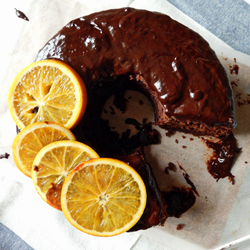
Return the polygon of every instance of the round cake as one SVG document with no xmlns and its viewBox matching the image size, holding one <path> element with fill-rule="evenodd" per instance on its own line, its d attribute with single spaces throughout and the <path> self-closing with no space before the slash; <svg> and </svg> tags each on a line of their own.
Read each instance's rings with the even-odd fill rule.
<svg viewBox="0 0 250 250">
<path fill-rule="evenodd" d="M 148 196 L 147 206 L 144 214 L 133 230 L 143 229 L 163 223 L 167 216 L 167 210 L 151 168 L 144 158 L 143 145 L 157 142 L 157 134 L 150 126 L 142 125 L 137 136 L 130 139 L 126 138 L 120 139 L 111 131 L 107 123 L 100 118 L 103 106 L 110 96 L 115 95 L 115 105 L 121 110 L 126 110 L 126 101 L 123 97 L 124 91 L 128 89 L 140 91 L 148 97 L 152 104 L 155 115 L 155 124 L 167 129 L 182 131 L 194 134 L 211 135 L 217 137 L 227 137 L 235 126 L 233 94 L 225 70 L 209 45 L 200 35 L 163 14 L 129 8 L 124 8 L 104 11 L 79 18 L 70 22 L 45 44 L 38 54 L 36 60 L 50 59 L 58 59 L 68 64 L 78 72 L 84 81 L 87 89 L 88 101 L 86 112 L 81 122 L 74 131 L 78 139 L 93 147 L 100 155 L 118 158 L 127 162 L 135 168 L 143 178 L 147 188 Z"/>
</svg>

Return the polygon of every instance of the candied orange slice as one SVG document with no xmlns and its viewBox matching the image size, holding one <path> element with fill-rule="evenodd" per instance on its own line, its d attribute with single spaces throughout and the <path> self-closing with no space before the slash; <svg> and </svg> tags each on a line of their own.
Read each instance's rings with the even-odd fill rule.
<svg viewBox="0 0 250 250">
<path fill-rule="evenodd" d="M 88 234 L 96 236 L 112 236 L 120 234 L 130 229 L 140 218 L 145 208 L 146 202 L 146 189 L 144 183 L 138 173 L 131 167 L 125 163 L 116 159 L 104 158 L 93 159 L 81 164 L 70 173 L 64 182 L 61 195 L 61 203 L 63 212 L 68 221 L 76 228 Z"/>
<path fill-rule="evenodd" d="M 10 88 L 8 99 L 9 110 L 17 126 L 22 129 L 32 123 L 43 121 L 50 121 L 58 123 L 70 129 L 76 126 L 82 118 L 86 108 L 87 98 L 86 89 L 83 81 L 76 71 L 66 64 L 58 60 L 45 60 L 32 63 L 23 69 L 15 78 Z"/>
<path fill-rule="evenodd" d="M 68 129 L 59 124 L 52 122 L 36 122 L 38 123 L 33 123 L 24 128 L 16 137 L 13 142 L 12 146 L 13 156 L 15 162 L 20 171 L 21 171 L 27 176 L 31 177 L 31 168 L 34 160 L 38 152 L 45 146 L 51 143 L 56 141 L 67 140 L 76 140 L 74 134 Z"/>
</svg>

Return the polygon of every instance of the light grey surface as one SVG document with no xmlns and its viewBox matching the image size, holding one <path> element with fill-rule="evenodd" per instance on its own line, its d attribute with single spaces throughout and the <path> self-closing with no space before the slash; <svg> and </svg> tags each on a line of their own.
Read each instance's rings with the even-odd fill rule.
<svg viewBox="0 0 250 250">
<path fill-rule="evenodd" d="M 206 0 L 202 1 L 198 0 L 169 0 L 173 5 L 197 22 L 226 43 L 236 50 L 250 55 L 250 5 L 246 2 L 242 0 Z"/>
</svg>

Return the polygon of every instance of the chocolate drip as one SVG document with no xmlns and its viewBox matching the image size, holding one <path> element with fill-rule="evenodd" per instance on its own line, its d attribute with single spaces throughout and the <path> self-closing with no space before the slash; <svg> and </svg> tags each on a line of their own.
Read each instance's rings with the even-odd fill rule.
<svg viewBox="0 0 250 250">
<path fill-rule="evenodd" d="M 159 225 L 163 223 L 167 217 L 166 206 L 161 195 L 161 193 L 154 176 L 151 168 L 145 160 L 143 153 L 141 149 L 137 149 L 136 152 L 128 156 L 119 156 L 118 158 L 123 161 L 130 165 L 139 173 L 143 180 L 146 186 L 147 192 L 147 204 L 144 212 L 138 223 L 129 231 L 133 231 L 141 229 L 146 229 L 153 226 Z"/>
<path fill-rule="evenodd" d="M 213 149 L 213 154 L 210 160 L 208 160 L 207 165 L 209 173 L 218 181 L 221 177 L 222 178 L 228 177 L 230 181 L 233 185 L 235 181 L 234 177 L 230 171 L 231 171 L 232 165 L 236 154 L 240 152 L 241 149 L 237 147 L 236 139 L 235 138 L 233 134 L 232 133 L 227 137 L 225 138 L 220 140 L 219 142 L 215 143 L 208 140 L 205 140 L 207 146 Z"/>
</svg>

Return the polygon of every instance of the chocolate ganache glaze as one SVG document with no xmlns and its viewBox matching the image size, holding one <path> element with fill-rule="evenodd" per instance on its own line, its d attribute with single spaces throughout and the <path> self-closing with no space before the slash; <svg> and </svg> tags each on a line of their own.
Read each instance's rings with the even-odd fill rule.
<svg viewBox="0 0 250 250">
<path fill-rule="evenodd" d="M 234 104 L 231 87 L 224 69 L 206 41 L 198 34 L 163 14 L 128 8 L 122 8 L 95 13 L 72 21 L 63 28 L 40 50 L 36 60 L 51 58 L 62 60 L 73 67 L 82 77 L 86 85 L 89 94 L 94 83 L 107 76 L 114 77 L 127 74 L 131 74 L 138 80 L 138 84 L 142 85 L 144 90 L 151 98 L 155 111 L 156 124 L 166 127 L 170 127 L 174 125 L 176 129 L 196 133 L 220 136 L 224 135 L 235 126 L 234 111 Z"/>
<path fill-rule="evenodd" d="M 145 229 L 157 225 L 163 224 L 167 217 L 170 210 L 177 207 L 170 198 L 166 203 L 166 194 L 162 195 L 150 166 L 144 157 L 143 146 L 160 142 L 159 135 L 150 125 L 136 123 L 130 118 L 126 122 L 135 124 L 139 131 L 137 135 L 130 137 L 126 133 L 120 138 L 117 133 L 111 130 L 108 122 L 100 118 L 105 102 L 112 94 L 116 96 L 114 105 L 122 111 L 126 110 L 126 100 L 122 97 L 125 90 L 137 90 L 145 94 L 152 103 L 155 113 L 155 124 L 170 130 L 178 130 L 195 134 L 212 135 L 218 137 L 226 137 L 236 125 L 234 117 L 234 104 L 232 90 L 224 69 L 206 41 L 198 34 L 163 14 L 129 8 L 122 8 L 95 13 L 72 21 L 60 30 L 38 53 L 36 60 L 51 59 L 61 60 L 73 67 L 80 75 L 84 81 L 87 89 L 88 101 L 86 112 L 80 123 L 73 131 L 79 141 L 86 143 L 96 150 L 100 156 L 111 157 L 125 161 L 135 169 L 141 176 L 146 186 L 148 196 L 146 208 L 143 215 L 139 221 L 131 230 Z M 184 194 L 178 196 L 178 208 L 178 217 L 196 202 L 194 195 L 187 195 L 185 189 L 179 189 Z"/>
</svg>

